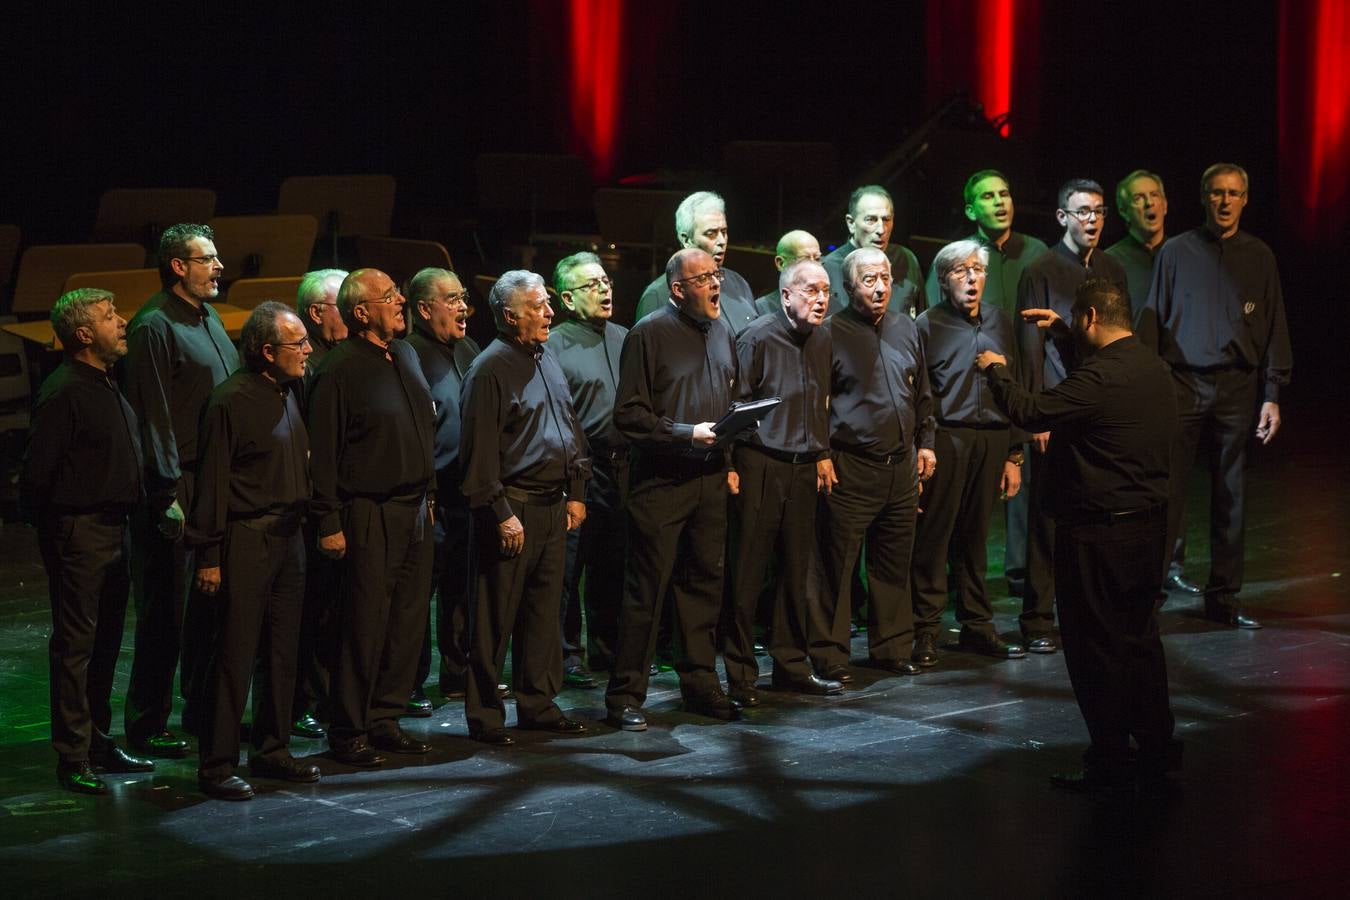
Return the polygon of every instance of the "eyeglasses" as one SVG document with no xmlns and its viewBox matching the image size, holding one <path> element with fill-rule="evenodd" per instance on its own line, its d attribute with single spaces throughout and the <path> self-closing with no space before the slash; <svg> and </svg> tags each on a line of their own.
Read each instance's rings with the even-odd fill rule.
<svg viewBox="0 0 1350 900">
<path fill-rule="evenodd" d="M 1244 190 L 1215 188 L 1208 191 L 1208 197 L 1212 200 L 1218 201 L 1227 200 L 1235 200 L 1245 196 L 1247 192 Z"/>
<path fill-rule="evenodd" d="M 306 346 L 312 346 L 311 339 L 307 336 L 296 342 L 280 342 L 272 343 L 271 346 L 276 347 L 283 347 L 299 349 Z"/>
<path fill-rule="evenodd" d="M 392 287 L 390 290 L 380 297 L 361 301 L 361 304 L 397 305 L 401 303 L 402 297 L 398 291 L 397 287 Z"/>
<path fill-rule="evenodd" d="M 598 290 L 602 288 L 609 289 L 613 288 L 613 282 L 611 278 L 607 277 L 599 277 L 586 282 L 563 290 L 571 292 L 590 292 Z"/>
<path fill-rule="evenodd" d="M 1107 217 L 1108 211 L 1106 207 L 1101 207 L 1087 208 L 1085 207 L 1073 210 L 1061 210 L 1065 213 L 1072 216 L 1081 222 L 1085 223 L 1094 219 L 1103 220 Z"/>
<path fill-rule="evenodd" d="M 796 291 L 809 298 L 814 297 L 823 297 L 828 298 L 830 293 L 829 285 L 823 286 L 800 285 L 795 288 Z"/>
<path fill-rule="evenodd" d="M 180 257 L 183 261 L 200 263 L 208 265 L 214 265 L 222 262 L 220 256 L 214 255 L 198 256 Z"/>
<path fill-rule="evenodd" d="M 859 281 L 864 287 L 871 288 L 875 286 L 879 280 L 882 284 L 889 285 L 892 281 L 892 276 L 888 273 L 868 273 L 861 276 Z"/>
<path fill-rule="evenodd" d="M 468 291 L 461 291 L 457 293 L 446 294 L 445 296 L 437 298 L 428 298 L 430 302 L 443 304 L 452 309 L 456 309 L 462 306 L 468 307 L 467 299 L 468 295 Z"/>
<path fill-rule="evenodd" d="M 955 275 L 963 279 L 969 276 L 977 278 L 986 277 L 988 266 L 977 264 L 972 265 L 954 266 L 948 273 L 949 276 Z"/>
<path fill-rule="evenodd" d="M 720 268 L 711 272 L 707 272 L 681 279 L 676 279 L 677 282 L 695 286 L 700 288 L 709 286 L 714 282 L 721 284 L 725 277 L 725 270 Z"/>
</svg>

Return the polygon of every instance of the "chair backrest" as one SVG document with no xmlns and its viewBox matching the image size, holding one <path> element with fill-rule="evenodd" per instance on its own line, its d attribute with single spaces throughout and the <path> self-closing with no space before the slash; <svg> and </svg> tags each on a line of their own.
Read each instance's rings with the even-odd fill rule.
<svg viewBox="0 0 1350 900">
<path fill-rule="evenodd" d="M 351 235 L 364 234 L 381 236 L 390 234 L 397 181 L 390 175 L 368 175 L 322 176 L 290 176 L 281 183 L 277 209 L 278 214 L 308 214 L 316 217 L 323 235 Z"/>
<path fill-rule="evenodd" d="M 27 404 L 16 403 L 29 398 L 31 391 L 26 353 L 22 338 L 0 330 L 0 431 L 28 427 Z M 0 317 L 0 322 L 11 321 L 13 316 Z"/>
<path fill-rule="evenodd" d="M 27 248 L 22 255 L 10 310 L 16 314 L 47 313 L 61 294 L 68 278 L 75 273 L 134 269 L 143 266 L 145 251 L 141 245 L 129 243 L 108 244 L 38 245 Z"/>
<path fill-rule="evenodd" d="M 308 270 L 318 230 L 317 220 L 311 214 L 214 217 L 208 223 L 215 233 L 215 246 L 225 266 L 224 278 L 228 281 L 244 278 L 301 276 Z"/>
<path fill-rule="evenodd" d="M 129 321 L 136 311 L 162 287 L 158 269 L 136 269 L 73 273 L 67 278 L 61 290 L 61 294 L 80 288 L 97 288 L 111 292 L 116 297 L 117 313 Z"/>
<path fill-rule="evenodd" d="M 270 278 L 248 278 L 240 279 L 231 284 L 222 300 L 232 306 L 251 310 L 266 300 L 276 300 L 294 309 L 298 288 L 302 278 L 297 276 Z"/>
<path fill-rule="evenodd" d="M 19 226 L 11 224 L 0 224 L 0 292 L 7 288 L 13 276 L 15 263 L 18 258 L 18 253 L 21 242 L 21 231 Z"/>
<path fill-rule="evenodd" d="M 440 242 L 362 235 L 357 237 L 357 253 L 360 267 L 373 267 L 384 272 L 401 286 L 422 268 L 435 267 L 455 271 L 447 249 Z"/>
<path fill-rule="evenodd" d="M 593 200 L 599 231 L 605 242 L 621 246 L 676 247 L 678 242 L 674 226 L 674 211 L 685 195 L 679 191 L 616 188 L 603 188 L 596 191 Z"/>
<path fill-rule="evenodd" d="M 215 191 L 208 188 L 148 188 L 142 189 L 118 188 L 106 191 L 101 195 L 94 225 L 91 234 L 91 241 L 134 241 L 154 251 L 163 230 L 169 226 L 181 223 L 206 223 L 215 213 L 217 198 Z"/>
</svg>

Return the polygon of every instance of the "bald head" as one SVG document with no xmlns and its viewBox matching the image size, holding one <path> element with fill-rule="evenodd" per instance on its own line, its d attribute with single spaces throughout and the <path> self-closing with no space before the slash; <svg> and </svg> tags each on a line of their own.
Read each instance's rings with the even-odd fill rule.
<svg viewBox="0 0 1350 900">
<path fill-rule="evenodd" d="M 818 261 L 822 255 L 817 239 L 809 233 L 803 230 L 794 230 L 782 235 L 776 247 L 775 266 L 781 273 L 791 264 L 800 260 L 807 260 Z"/>
</svg>

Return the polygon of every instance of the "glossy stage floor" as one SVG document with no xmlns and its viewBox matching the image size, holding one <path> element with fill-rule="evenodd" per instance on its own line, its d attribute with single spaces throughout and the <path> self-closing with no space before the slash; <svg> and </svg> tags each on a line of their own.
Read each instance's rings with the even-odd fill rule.
<svg viewBox="0 0 1350 900">
<path fill-rule="evenodd" d="M 1196 599 L 1173 596 L 1162 616 L 1179 735 L 1187 742 L 1180 794 L 1168 802 L 1101 801 L 1051 789 L 1047 775 L 1076 767 L 1085 738 L 1060 655 L 1001 662 L 950 651 L 921 677 L 895 678 L 857 669 L 857 683 L 841 698 L 804 698 L 764 692 L 764 705 L 732 725 L 681 714 L 673 673 L 654 681 L 651 731 L 630 735 L 599 725 L 581 739 L 522 734 L 516 747 L 491 750 L 468 740 L 460 703 L 440 700 L 433 718 L 404 720 L 408 729 L 435 745 L 429 758 L 398 758 L 380 772 L 356 772 L 326 758 L 320 741 L 295 740 L 296 755 L 312 755 L 325 772 L 321 784 L 299 787 L 258 780 L 259 798 L 241 805 L 207 800 L 195 790 L 195 760 L 160 762 L 153 776 L 118 777 L 108 798 L 79 797 L 56 788 L 47 725 L 45 647 L 49 627 L 44 580 L 29 530 L 8 523 L 0 533 L 0 881 L 8 897 L 97 891 L 104 894 L 233 895 L 266 889 L 270 896 L 516 896 L 720 895 L 917 896 L 1343 896 L 1350 871 L 1350 579 L 1341 577 L 1347 546 L 1347 462 L 1335 430 L 1313 431 L 1311 413 L 1290 408 L 1280 442 L 1257 457 L 1251 473 L 1246 601 L 1267 627 L 1249 633 L 1199 619 Z M 560 702 L 575 715 L 594 720 L 603 713 L 602 691 L 568 689 Z M 1206 559 L 1206 532 L 1192 516 L 1192 557 Z M 1004 599 L 996 607 L 1004 632 L 1015 631 L 1015 603 Z M 991 584 L 1001 594 L 1001 558 L 993 554 Z M 129 636 L 120 667 L 119 691 L 130 665 Z M 1193 503 L 1206 496 L 1197 477 Z"/>
</svg>

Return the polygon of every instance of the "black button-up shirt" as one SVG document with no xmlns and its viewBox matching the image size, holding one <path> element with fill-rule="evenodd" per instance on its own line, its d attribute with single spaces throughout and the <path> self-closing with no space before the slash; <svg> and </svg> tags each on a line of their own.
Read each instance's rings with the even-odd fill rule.
<svg viewBox="0 0 1350 900">
<path fill-rule="evenodd" d="M 1290 382 L 1292 354 L 1280 281 L 1273 252 L 1262 240 L 1240 231 L 1223 241 L 1203 226 L 1166 241 L 1157 255 L 1152 288 L 1138 323 L 1139 338 L 1175 368 L 1202 369 L 1230 367 L 1261 370 L 1264 401 L 1278 402 L 1280 388 Z"/>
<path fill-rule="evenodd" d="M 909 249 L 893 241 L 888 244 L 885 254 L 891 264 L 892 284 L 890 311 L 904 311 L 911 319 L 928 307 L 922 274 L 916 257 Z M 850 239 L 820 260 L 828 275 L 831 286 L 831 293 L 828 314 L 835 315 L 850 304 L 842 273 L 844 259 L 858 247 Z"/>
<path fill-rule="evenodd" d="M 355 496 L 380 500 L 434 490 L 433 435 L 433 403 L 413 349 L 401 339 L 390 342 L 387 352 L 356 333 L 334 347 L 325 357 L 316 374 L 309 399 L 308 422 L 312 450 L 311 467 L 314 492 L 311 510 L 319 522 L 319 536 L 328 536 L 341 530 L 341 509 Z"/>
<path fill-rule="evenodd" d="M 1148 249 L 1132 235 L 1128 233 L 1124 238 L 1109 247 L 1105 251 L 1120 264 L 1126 276 L 1131 306 L 1132 316 L 1137 319 L 1141 310 L 1145 304 L 1152 281 L 1152 270 L 1156 251 Z"/>
<path fill-rule="evenodd" d="M 1114 258 L 1095 248 L 1089 255 L 1086 266 L 1077 254 L 1060 242 L 1028 266 L 1020 280 L 1018 311 L 1033 308 L 1051 308 L 1068 324 L 1072 319 L 1071 311 L 1077 287 L 1090 278 L 1106 278 L 1128 291 L 1127 280 L 1123 269 Z M 1070 351 L 1066 340 L 1049 336 L 1049 331 L 1031 323 L 1018 321 L 1017 325 L 1018 341 L 1027 384 L 1033 392 L 1056 385 L 1063 380 L 1067 372 L 1065 357 Z"/>
<path fill-rule="evenodd" d="M 575 412 L 594 454 L 622 449 L 626 443 L 614 424 L 613 413 L 618 384 L 622 346 L 628 330 L 606 319 L 579 320 L 573 319 L 552 329 L 547 346 L 554 354 L 565 376 Z"/>
<path fill-rule="evenodd" d="M 981 351 L 989 350 L 1004 356 L 1016 377 L 1018 369 L 1014 328 L 1008 314 L 999 308 L 981 303 L 977 317 L 970 317 L 945 300 L 924 312 L 916 321 L 920 345 L 928 372 L 937 421 L 940 426 L 986 428 L 1010 425 L 1007 415 L 997 404 L 975 364 L 976 357 Z M 1020 429 L 1013 429 L 1012 443 L 1019 443 L 1026 440 Z"/>
<path fill-rule="evenodd" d="M 461 398 L 462 424 L 460 458 L 463 471 L 462 490 L 472 508 L 491 507 L 499 523 L 514 515 L 504 491 L 509 486 L 537 494 L 565 489 L 570 499 L 584 500 L 590 468 L 588 445 L 573 410 L 565 378 L 554 355 L 544 346 L 530 348 L 500 335 L 472 362 L 463 384 Z"/>
<path fill-rule="evenodd" d="M 471 364 L 481 351 L 479 346 L 471 337 L 445 343 L 436 338 L 418 316 L 408 342 L 415 352 L 435 406 L 433 449 L 434 462 L 440 491 L 458 491 L 462 475 L 458 464 L 461 438 L 461 421 L 460 398 L 463 381 Z"/>
<path fill-rule="evenodd" d="M 245 370 L 235 373 L 213 392 L 203 418 L 200 436 L 201 452 L 193 502 L 187 522 L 186 541 L 200 549 L 199 566 L 218 566 L 228 521 L 279 513 L 302 513 L 311 495 L 308 434 L 295 392 L 300 380 L 281 385 L 257 373 Z"/>
<path fill-rule="evenodd" d="M 736 346 L 743 387 L 751 400 L 778 397 L 783 401 L 761 420 L 758 429 L 747 438 L 747 442 L 790 453 L 822 454 L 829 448 L 829 391 L 831 367 L 831 346 L 829 332 L 821 326 L 800 333 L 793 326 L 782 308 L 759 318 L 737 337 Z"/>
<path fill-rule="evenodd" d="M 725 277 L 720 290 L 720 319 L 735 335 L 744 330 L 759 314 L 755 308 L 754 294 L 745 278 L 733 270 L 724 267 Z M 635 321 L 639 321 L 652 312 L 672 304 L 669 288 L 663 274 L 648 285 L 639 302 Z"/>
<path fill-rule="evenodd" d="M 882 457 L 934 446 L 935 427 L 931 391 L 915 324 L 907 314 L 888 311 L 878 325 L 848 307 L 825 322 L 832 343 L 831 408 L 831 447 L 872 457 Z"/>
</svg>

